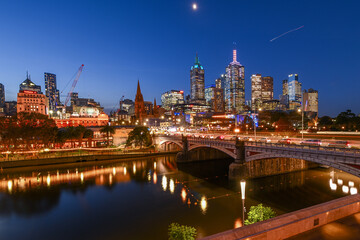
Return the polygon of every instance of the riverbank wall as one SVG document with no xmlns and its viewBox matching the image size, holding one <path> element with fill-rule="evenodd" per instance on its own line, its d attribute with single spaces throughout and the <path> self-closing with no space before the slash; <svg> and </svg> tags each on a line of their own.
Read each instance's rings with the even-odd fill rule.
<svg viewBox="0 0 360 240">
<path fill-rule="evenodd" d="M 235 239 L 242 240 L 261 240 L 259 239 L 275 240 L 288 238 L 324 225 L 329 223 L 354 214 L 360 212 L 360 194 L 355 194 L 357 195 L 348 196 L 310 207 L 282 215 L 271 219 L 246 226 L 234 229 L 203 238 L 203 240 L 231 240 Z"/>
<path fill-rule="evenodd" d="M 22 167 L 41 166 L 45 165 L 64 164 L 72 163 L 89 162 L 105 161 L 114 160 L 128 160 L 126 159 L 132 160 L 137 158 L 161 156 L 178 153 L 176 151 L 174 152 L 168 152 L 146 153 L 123 153 L 117 154 L 85 155 L 71 156 L 51 158 L 44 158 L 24 160 L 4 161 L 0 162 L 0 168 L 4 169 Z"/>
</svg>

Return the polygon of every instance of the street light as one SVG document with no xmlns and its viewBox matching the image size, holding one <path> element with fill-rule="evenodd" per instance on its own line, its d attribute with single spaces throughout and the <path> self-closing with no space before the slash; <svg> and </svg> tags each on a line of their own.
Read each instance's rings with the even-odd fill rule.
<svg viewBox="0 0 360 240">
<path fill-rule="evenodd" d="M 256 118 L 256 107 L 254 111 L 254 116 L 253 120 L 254 124 L 254 139 L 256 142 L 256 120 L 255 122 Z M 258 113 L 263 110 L 262 109 L 262 108 L 259 108 Z"/>
<path fill-rule="evenodd" d="M 244 179 L 240 181 L 241 190 L 242 206 L 242 219 L 243 225 L 244 227 L 245 213 L 245 194 L 246 182 Z"/>
<path fill-rule="evenodd" d="M 304 110 L 303 107 L 303 103 L 301 103 L 301 107 L 302 109 L 298 109 L 299 112 L 301 112 L 302 120 L 302 131 L 301 129 L 302 141 L 303 139 L 304 125 L 304 111 L 302 110 Z"/>
</svg>

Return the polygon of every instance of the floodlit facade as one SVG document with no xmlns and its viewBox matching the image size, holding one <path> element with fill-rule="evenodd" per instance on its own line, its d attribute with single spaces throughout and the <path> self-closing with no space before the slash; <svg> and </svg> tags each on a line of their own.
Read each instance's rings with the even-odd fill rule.
<svg viewBox="0 0 360 240">
<path fill-rule="evenodd" d="M 184 91 L 176 90 L 171 90 L 166 92 L 161 95 L 161 99 L 162 107 L 166 110 L 171 110 L 172 107 L 177 104 L 184 104 Z"/>
<path fill-rule="evenodd" d="M 56 77 L 56 75 L 51 73 L 46 73 L 45 71 L 44 75 L 45 83 L 45 94 L 47 98 L 48 102 L 49 110 L 55 111 L 60 102 L 60 98 L 59 91 L 57 88 Z"/>
<path fill-rule="evenodd" d="M 195 63 L 191 68 L 190 73 L 190 83 L 191 91 L 190 95 L 191 101 L 192 103 L 205 104 L 205 88 L 204 69 L 202 65 L 200 64 L 198 56 L 196 54 Z"/>
<path fill-rule="evenodd" d="M 233 53 L 233 60 L 226 69 L 226 77 L 224 89 L 225 101 L 225 108 L 226 112 L 233 113 L 242 113 L 245 109 L 245 76 L 244 67 L 237 60 L 237 52 L 234 48 Z"/>
<path fill-rule="evenodd" d="M 27 112 L 29 113 L 34 112 L 43 114 L 47 114 L 47 109 L 46 98 L 44 94 L 37 93 L 36 91 L 25 90 L 21 90 L 17 95 L 17 113 L 22 112 Z"/>
<path fill-rule="evenodd" d="M 310 88 L 309 90 L 304 90 L 303 94 L 303 98 L 304 110 L 306 112 L 311 112 L 318 113 L 318 91 Z"/>
</svg>

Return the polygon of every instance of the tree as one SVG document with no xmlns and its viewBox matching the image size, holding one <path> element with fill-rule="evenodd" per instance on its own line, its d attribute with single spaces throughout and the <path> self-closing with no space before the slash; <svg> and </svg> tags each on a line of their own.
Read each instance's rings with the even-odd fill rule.
<svg viewBox="0 0 360 240">
<path fill-rule="evenodd" d="M 333 125 L 333 121 L 331 117 L 327 116 L 324 116 L 320 118 L 319 121 L 318 125 L 320 129 L 328 130 L 331 129 L 332 125 Z"/>
<path fill-rule="evenodd" d="M 90 146 L 91 148 L 91 142 L 93 138 L 94 134 L 94 132 L 90 129 L 86 129 L 86 131 L 84 133 L 83 137 L 86 138 L 87 138 L 87 147 L 88 147 Z"/>
<path fill-rule="evenodd" d="M 78 138 L 78 133 L 80 133 L 75 130 L 75 127 L 71 126 L 70 127 L 66 127 L 65 129 L 65 133 L 66 139 L 71 141 L 71 147 L 74 148 L 75 146 L 75 142 L 73 140 Z"/>
<path fill-rule="evenodd" d="M 171 223 L 169 226 L 169 230 L 168 234 L 169 236 L 169 240 L 195 240 L 197 233 L 195 228 L 190 226 L 181 225 L 177 223 Z"/>
<path fill-rule="evenodd" d="M 80 148 L 82 146 L 82 142 L 84 137 L 85 131 L 86 133 L 87 128 L 81 125 L 80 125 L 76 127 L 75 130 L 75 135 L 77 136 Z"/>
<path fill-rule="evenodd" d="M 126 145 L 129 146 L 133 144 L 136 146 L 140 146 L 141 149 L 144 146 L 150 146 L 152 143 L 152 139 L 149 131 L 147 127 L 143 126 L 137 126 L 129 133 Z"/>
<path fill-rule="evenodd" d="M 250 210 L 248 213 L 248 219 L 246 219 L 244 223 L 245 225 L 249 225 L 254 223 L 266 220 L 272 218 L 276 216 L 275 212 L 269 207 L 265 207 L 261 204 L 260 204 L 256 206 L 251 206 Z"/>
<path fill-rule="evenodd" d="M 110 135 L 114 134 L 115 132 L 115 128 L 112 126 L 106 125 L 100 129 L 101 134 L 102 133 L 106 133 L 107 142 L 107 146 L 109 146 L 109 139 Z"/>
<path fill-rule="evenodd" d="M 66 130 L 62 129 L 60 129 L 57 133 L 55 138 L 55 142 L 59 144 L 60 148 L 62 148 L 65 143 L 67 139 L 67 134 Z"/>
</svg>

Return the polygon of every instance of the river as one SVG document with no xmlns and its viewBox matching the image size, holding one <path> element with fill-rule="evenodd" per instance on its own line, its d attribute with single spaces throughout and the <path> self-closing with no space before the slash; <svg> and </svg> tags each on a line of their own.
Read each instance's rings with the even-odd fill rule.
<svg viewBox="0 0 360 240">
<path fill-rule="evenodd" d="M 84 163 L 1 170 L 0 179 L 0 239 L 167 239 L 167 230 L 170 223 L 174 222 L 195 227 L 199 238 L 237 227 L 242 226 L 242 204 L 240 192 L 240 176 L 236 179 L 229 179 L 227 174 L 230 161 L 223 160 L 186 164 L 177 166 L 174 155 L 160 157 L 148 158 L 131 161 L 116 161 Z M 314 205 L 354 193 L 359 191 L 360 178 L 328 168 L 318 168 L 273 176 L 246 180 L 246 193 L 245 206 L 247 210 L 253 205 L 262 203 L 273 208 L 278 215 Z"/>
</svg>

